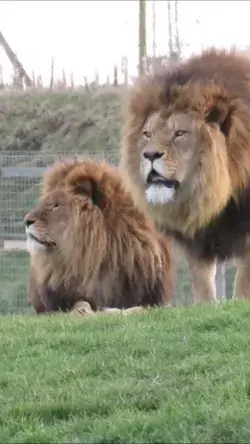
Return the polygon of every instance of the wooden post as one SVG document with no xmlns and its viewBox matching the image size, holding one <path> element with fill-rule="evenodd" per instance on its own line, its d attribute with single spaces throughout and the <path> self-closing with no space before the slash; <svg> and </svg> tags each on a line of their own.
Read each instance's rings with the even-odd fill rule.
<svg viewBox="0 0 250 444">
<path fill-rule="evenodd" d="M 62 89 L 65 90 L 67 89 L 67 82 L 66 75 L 64 69 L 62 69 L 62 82 L 61 80 Z"/>
<path fill-rule="evenodd" d="M 116 65 L 114 65 L 113 70 L 114 76 L 113 81 L 113 85 L 114 87 L 118 87 L 118 66 Z"/>
<path fill-rule="evenodd" d="M 169 54 L 169 58 L 173 57 L 172 56 L 173 50 L 173 42 L 172 27 L 172 23 L 171 8 L 171 4 L 170 0 L 168 0 L 167 4 L 168 8 L 168 32 L 169 36 L 168 40 Z"/>
<path fill-rule="evenodd" d="M 95 70 L 95 83 L 96 87 L 98 87 L 100 83 L 99 78 L 99 71 L 97 70 Z"/>
<path fill-rule="evenodd" d="M 139 0 L 139 75 L 143 75 L 145 73 L 146 59 L 146 1 L 144 0 Z"/>
<path fill-rule="evenodd" d="M 181 56 L 181 48 L 179 34 L 179 23 L 178 8 L 179 4 L 177 0 L 175 0 L 175 43 L 177 55 L 178 60 L 180 60 Z"/>
<path fill-rule="evenodd" d="M 5 52 L 13 66 L 15 73 L 18 72 L 21 79 L 24 79 L 25 83 L 27 87 L 31 87 L 32 85 L 32 81 L 31 79 L 26 72 L 23 66 L 16 55 L 13 51 L 3 35 L 1 31 L 0 32 L 0 45 L 4 48 Z"/>
<path fill-rule="evenodd" d="M 54 82 L 54 59 L 52 56 L 51 62 L 50 77 L 50 88 L 51 92 L 53 90 Z"/>
<path fill-rule="evenodd" d="M 153 24 L 152 22 L 153 28 L 153 59 L 155 59 L 156 55 L 156 12 L 155 10 L 156 4 L 155 0 L 152 0 L 152 10 Z"/>
<path fill-rule="evenodd" d="M 123 72 L 124 80 L 124 85 L 128 86 L 128 57 L 124 56 L 125 57 L 122 57 L 121 68 L 122 74 Z"/>
</svg>

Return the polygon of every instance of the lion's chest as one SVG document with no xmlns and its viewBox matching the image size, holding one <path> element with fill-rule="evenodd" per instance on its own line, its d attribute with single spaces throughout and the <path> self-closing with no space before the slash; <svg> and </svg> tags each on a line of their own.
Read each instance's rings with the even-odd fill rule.
<svg viewBox="0 0 250 444">
<path fill-rule="evenodd" d="M 246 240 L 247 237 L 250 233 L 250 189 L 242 195 L 237 204 L 231 199 L 226 208 L 208 225 L 203 229 L 196 232 L 193 238 L 186 237 L 183 233 L 176 231 L 168 232 L 179 242 L 192 254 L 204 260 L 216 260 L 223 261 L 235 257 L 240 257 L 244 252 Z"/>
</svg>

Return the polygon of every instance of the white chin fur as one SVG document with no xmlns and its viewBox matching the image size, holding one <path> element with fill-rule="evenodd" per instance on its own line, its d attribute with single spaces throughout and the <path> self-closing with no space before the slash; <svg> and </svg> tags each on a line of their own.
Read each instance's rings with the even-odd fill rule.
<svg viewBox="0 0 250 444">
<path fill-rule="evenodd" d="M 26 248 L 28 252 L 32 254 L 36 253 L 40 251 L 44 251 L 46 248 L 45 246 L 37 242 L 33 239 L 28 236 L 27 239 L 26 244 Z"/>
<path fill-rule="evenodd" d="M 158 204 L 163 205 L 174 199 L 173 198 L 175 193 L 175 189 L 173 188 L 168 188 L 164 186 L 160 185 L 152 185 L 146 189 L 146 198 L 147 202 L 153 205 L 157 205 Z"/>
</svg>

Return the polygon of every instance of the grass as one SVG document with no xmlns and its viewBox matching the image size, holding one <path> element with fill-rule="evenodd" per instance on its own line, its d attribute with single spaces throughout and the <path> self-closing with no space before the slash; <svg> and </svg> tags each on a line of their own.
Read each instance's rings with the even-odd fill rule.
<svg viewBox="0 0 250 444">
<path fill-rule="evenodd" d="M 41 152 L 45 154 L 54 153 L 78 152 L 113 149 L 117 149 L 121 120 L 120 110 L 123 88 L 111 88 L 91 94 L 79 91 L 71 92 L 54 92 L 44 91 L 36 93 L 12 94 L 1 95 L 0 99 L 1 105 L 0 121 L 1 133 L 1 139 L 0 152 Z"/>
<path fill-rule="evenodd" d="M 181 443 L 243 443 L 249 441 L 250 431 L 250 308 L 249 304 L 228 302 L 217 307 L 206 308 L 194 307 L 183 309 L 175 308 L 163 310 L 155 309 L 143 314 L 136 314 L 125 317 L 114 315 L 102 315 L 86 319 L 60 315 L 51 317 L 11 316 L 2 317 L 0 323 L 0 401 L 1 405 L 0 424 L 0 442 L 13 443 Z"/>
<path fill-rule="evenodd" d="M 8 314 L 20 313 L 18 314 L 30 313 L 33 311 L 27 300 L 27 287 L 29 268 L 29 257 L 27 252 L 23 251 L 16 251 L 9 253 L 0 252 L 0 270 L 1 268 L 0 277 L 0 314 Z"/>
</svg>

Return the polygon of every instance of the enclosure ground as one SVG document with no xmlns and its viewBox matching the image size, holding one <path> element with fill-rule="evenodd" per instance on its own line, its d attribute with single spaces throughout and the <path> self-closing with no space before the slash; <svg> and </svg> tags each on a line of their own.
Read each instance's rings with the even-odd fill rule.
<svg viewBox="0 0 250 444">
<path fill-rule="evenodd" d="M 58 315 L 50 317 L 22 316 L 1 316 L 0 321 L 0 402 L 1 406 L 0 425 L 0 442 L 23 443 L 104 443 L 210 443 L 249 442 L 250 430 L 250 304 L 228 302 L 216 307 L 206 308 L 200 307 L 157 309 L 127 317 L 109 314 L 86 318 Z"/>
</svg>

